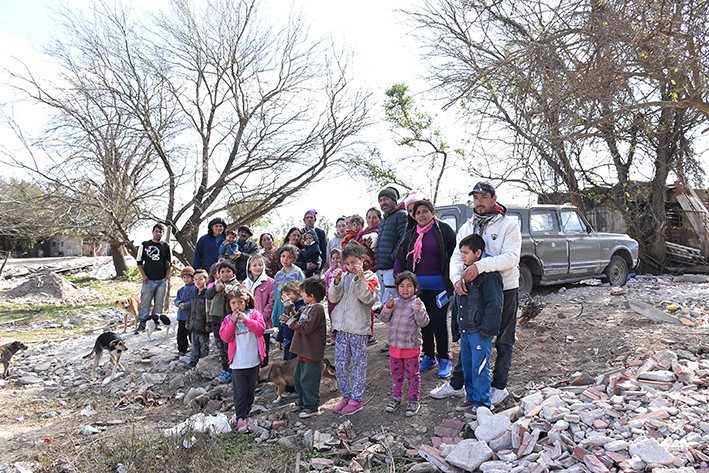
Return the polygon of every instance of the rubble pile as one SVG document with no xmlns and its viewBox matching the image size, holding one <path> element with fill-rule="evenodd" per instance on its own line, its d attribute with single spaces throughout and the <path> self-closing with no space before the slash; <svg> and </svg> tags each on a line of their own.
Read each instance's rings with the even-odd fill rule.
<svg viewBox="0 0 709 473">
<path fill-rule="evenodd" d="M 709 466 L 709 414 L 705 387 L 709 382 L 709 360 L 681 361 L 673 351 L 660 351 L 641 365 L 591 378 L 587 375 L 577 374 L 571 378 L 569 386 L 536 390 L 527 393 L 516 406 L 496 415 L 484 408 L 478 409 L 477 419 L 466 426 L 471 438 L 463 440 L 460 433 L 457 438 L 433 439 L 439 447 L 422 446 L 418 453 L 444 471 L 451 472 L 480 470 L 484 472 L 541 473 L 563 469 L 578 473 L 602 473 L 624 471 L 647 471 L 661 472 L 668 468 L 705 469 Z"/>
<path fill-rule="evenodd" d="M 24 283 L 12 289 L 0 293 L 0 298 L 6 300 L 10 300 L 14 303 L 24 303 L 28 304 L 35 303 L 58 304 L 78 304 L 96 301 L 102 297 L 96 290 L 79 288 L 60 275 L 53 273 L 49 273 L 28 278 Z"/>
</svg>

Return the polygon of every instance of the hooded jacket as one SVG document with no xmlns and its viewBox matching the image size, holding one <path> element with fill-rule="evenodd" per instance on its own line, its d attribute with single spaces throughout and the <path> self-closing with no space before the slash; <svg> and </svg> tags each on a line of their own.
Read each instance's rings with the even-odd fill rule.
<svg viewBox="0 0 709 473">
<path fill-rule="evenodd" d="M 498 334 L 501 322 L 503 301 L 502 278 L 498 272 L 482 273 L 472 281 L 466 283 L 468 295 L 464 296 L 456 296 L 456 302 L 458 306 L 458 313 L 457 318 L 459 333 L 474 333 L 479 332 L 482 338 L 485 339 Z"/>
<path fill-rule="evenodd" d="M 381 294 L 381 289 L 376 275 L 370 271 L 364 271 L 364 278 L 359 278 L 354 273 L 344 272 L 338 285 L 333 278 L 328 291 L 328 301 L 337 304 L 332 313 L 332 329 L 358 335 L 369 335 L 371 331 L 371 308 L 374 303 L 380 300 Z"/>
<path fill-rule="evenodd" d="M 266 351 L 265 341 L 263 337 L 265 329 L 265 325 L 262 315 L 255 309 L 249 309 L 246 314 L 248 318 L 244 321 L 244 325 L 257 337 L 259 355 L 262 362 L 265 357 Z M 225 316 L 219 331 L 220 338 L 228 345 L 228 352 L 229 364 L 231 365 L 237 350 L 235 339 L 235 335 L 236 323 L 231 320 L 231 313 Z"/>
<path fill-rule="evenodd" d="M 422 344 L 421 328 L 427 326 L 430 320 L 424 304 L 417 309 L 414 305 L 416 297 L 412 297 L 408 299 L 398 298 L 394 299 L 394 306 L 390 309 L 385 303 L 379 316 L 381 321 L 389 324 L 388 331 L 388 341 L 391 346 L 401 349 L 414 349 L 421 348 Z"/>
<path fill-rule="evenodd" d="M 322 265 L 322 259 L 321 250 L 319 244 L 319 238 L 315 230 L 311 229 L 305 233 L 312 235 L 314 239 L 314 243 L 306 246 L 301 250 L 295 264 L 302 269 L 306 277 L 309 277 L 316 273 Z M 317 270 L 307 270 L 307 263 L 315 263 Z"/>
<path fill-rule="evenodd" d="M 264 269 L 255 282 L 249 274 L 242 284 L 249 289 L 255 300 L 256 307 L 262 315 L 267 328 L 272 328 L 272 315 L 275 299 L 275 291 L 273 279 L 268 276 Z"/>
<path fill-rule="evenodd" d="M 481 235 L 485 242 L 485 253 L 490 257 L 485 257 L 474 263 L 479 273 L 490 272 L 499 272 L 502 278 L 504 290 L 511 290 L 519 287 L 519 272 L 518 265 L 520 260 L 521 246 L 521 233 L 516 221 L 506 216 L 507 209 L 501 204 L 497 203 L 493 212 L 498 213 L 488 224 Z M 456 239 L 456 246 L 450 261 L 450 280 L 454 283 L 459 280 L 465 268 L 463 263 L 459 245 L 460 241 L 466 236 L 474 233 L 476 219 L 479 217 L 475 214 L 459 228 Z"/>
</svg>

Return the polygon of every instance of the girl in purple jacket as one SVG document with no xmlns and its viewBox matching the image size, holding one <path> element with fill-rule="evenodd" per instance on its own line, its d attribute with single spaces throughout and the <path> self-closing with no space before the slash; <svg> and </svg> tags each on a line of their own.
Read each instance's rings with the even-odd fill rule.
<svg viewBox="0 0 709 473">
<path fill-rule="evenodd" d="M 389 323 L 388 332 L 390 363 L 393 387 L 393 399 L 386 407 L 386 411 L 393 412 L 397 410 L 402 403 L 404 378 L 408 378 L 408 403 L 405 416 L 413 416 L 419 411 L 419 405 L 420 382 L 419 359 L 422 343 L 421 328 L 429 324 L 429 317 L 425 307 L 417 296 L 419 285 L 416 275 L 409 271 L 404 271 L 398 274 L 395 283 L 399 297 L 395 299 L 391 296 L 383 308 L 379 317 L 382 322 Z"/>
</svg>

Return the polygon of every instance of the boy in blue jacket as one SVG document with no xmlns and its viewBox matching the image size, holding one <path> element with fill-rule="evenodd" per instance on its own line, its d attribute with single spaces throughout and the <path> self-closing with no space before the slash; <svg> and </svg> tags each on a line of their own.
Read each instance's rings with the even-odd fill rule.
<svg viewBox="0 0 709 473">
<path fill-rule="evenodd" d="M 183 357 L 186 353 L 188 348 L 188 335 L 187 324 L 189 319 L 191 295 L 195 291 L 196 287 L 193 282 L 194 270 L 191 266 L 186 266 L 181 272 L 180 276 L 184 283 L 184 286 L 178 290 L 174 303 L 178 307 L 177 316 L 177 338 L 178 354 Z"/>
<path fill-rule="evenodd" d="M 503 284 L 500 272 L 485 272 L 480 274 L 472 281 L 467 283 L 467 296 L 457 296 L 458 312 L 458 325 L 460 333 L 460 357 L 464 372 L 466 399 L 455 408 L 459 411 L 471 411 L 468 417 L 474 417 L 475 411 L 480 406 L 491 408 L 490 395 L 491 382 L 489 364 L 492 342 L 492 337 L 498 333 L 501 321 L 503 301 Z M 479 260 L 483 255 L 486 244 L 480 235 L 472 234 L 462 239 L 459 245 L 463 262 L 467 267 Z"/>
</svg>

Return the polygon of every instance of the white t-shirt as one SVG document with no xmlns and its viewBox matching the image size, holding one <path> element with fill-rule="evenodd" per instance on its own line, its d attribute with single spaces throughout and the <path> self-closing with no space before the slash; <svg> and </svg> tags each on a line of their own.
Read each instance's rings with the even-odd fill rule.
<svg viewBox="0 0 709 473">
<path fill-rule="evenodd" d="M 261 361 L 258 349 L 258 339 L 246 326 L 243 321 L 237 318 L 236 322 L 235 337 L 236 351 L 230 367 L 232 369 L 246 369 L 255 367 L 260 365 Z"/>
</svg>

